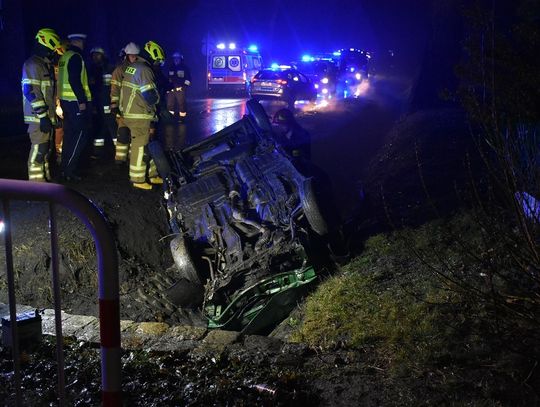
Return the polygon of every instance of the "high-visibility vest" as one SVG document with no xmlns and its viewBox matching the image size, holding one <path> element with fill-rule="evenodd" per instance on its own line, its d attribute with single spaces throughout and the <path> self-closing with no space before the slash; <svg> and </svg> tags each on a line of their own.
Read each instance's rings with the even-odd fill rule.
<svg viewBox="0 0 540 407">
<path fill-rule="evenodd" d="M 67 50 L 62 56 L 59 61 L 58 87 L 57 92 L 59 100 L 72 101 L 77 101 L 77 98 L 69 82 L 68 65 L 70 60 L 76 53 L 71 50 Z M 87 99 L 87 101 L 91 101 L 91 93 L 89 88 L 86 68 L 83 59 L 82 63 L 81 76 L 81 83 Z"/>
</svg>

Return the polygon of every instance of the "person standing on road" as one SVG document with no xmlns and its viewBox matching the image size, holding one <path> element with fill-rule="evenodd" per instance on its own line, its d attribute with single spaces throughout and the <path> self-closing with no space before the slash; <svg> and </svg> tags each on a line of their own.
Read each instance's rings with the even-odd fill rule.
<svg viewBox="0 0 540 407">
<path fill-rule="evenodd" d="M 55 79 L 52 61 L 56 50 L 60 44 L 60 39 L 53 29 L 42 29 L 37 32 L 32 56 L 24 62 L 22 70 L 22 84 L 24 121 L 28 126 L 28 132 L 31 142 L 31 146 L 28 161 L 28 177 L 30 181 L 44 182 L 50 180 L 49 163 L 53 126 L 56 121 L 55 116 Z"/>
<path fill-rule="evenodd" d="M 93 152 L 92 156 L 96 158 L 104 158 L 107 149 L 109 152 L 116 137 L 116 118 L 111 112 L 111 102 L 110 98 L 113 67 L 108 63 L 104 49 L 100 47 L 95 47 L 90 51 L 91 61 L 89 68 L 89 84 L 93 100 L 93 113 L 92 128 L 94 136 L 93 145 Z"/>
<path fill-rule="evenodd" d="M 122 58 L 120 62 L 112 72 L 110 95 L 111 103 L 111 113 L 116 117 L 117 125 L 117 136 L 115 144 L 115 163 L 122 164 L 126 162 L 128 155 L 130 142 L 131 138 L 129 130 L 125 123 L 120 111 L 119 106 L 121 88 L 125 70 L 131 63 L 135 62 L 137 56 L 140 52 L 140 47 L 136 44 L 130 41 L 122 50 L 120 56 Z"/>
<path fill-rule="evenodd" d="M 179 117 L 179 121 L 182 123 L 185 119 L 187 115 L 186 104 L 186 88 L 191 85 L 191 74 L 189 68 L 185 65 L 183 55 L 176 51 L 173 55 L 173 63 L 169 66 L 168 73 L 169 82 L 172 88 L 167 94 L 167 110 L 176 117 Z"/>
<path fill-rule="evenodd" d="M 78 181 L 82 178 L 77 174 L 81 155 L 87 144 L 89 121 L 89 104 L 92 100 L 88 80 L 86 68 L 82 55 L 86 38 L 86 34 L 72 34 L 67 37 L 71 41 L 68 50 L 60 57 L 59 66 L 58 95 L 64 118 L 64 134 L 61 166 L 63 179 L 67 181 Z"/>
<path fill-rule="evenodd" d="M 160 184 L 164 181 L 158 176 L 155 165 L 148 155 L 147 148 L 149 137 L 150 124 L 156 113 L 156 106 L 159 102 L 159 94 L 157 88 L 156 79 L 151 65 L 160 64 L 165 60 L 165 54 L 162 48 L 152 40 L 145 44 L 140 56 L 135 56 L 134 60 L 125 70 L 120 93 L 120 110 L 126 125 L 129 129 L 131 138 L 131 148 L 129 174 L 132 185 L 136 188 L 144 190 L 152 190 L 152 184 Z M 150 183 L 147 182 L 147 174 Z"/>
</svg>

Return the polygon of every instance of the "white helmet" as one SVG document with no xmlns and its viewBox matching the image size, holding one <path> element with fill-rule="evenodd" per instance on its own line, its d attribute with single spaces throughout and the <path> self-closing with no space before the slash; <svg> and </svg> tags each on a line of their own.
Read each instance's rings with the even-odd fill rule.
<svg viewBox="0 0 540 407">
<path fill-rule="evenodd" d="M 133 42 L 130 42 L 125 46 L 124 51 L 126 55 L 139 55 L 140 51 L 140 49 L 138 45 Z"/>
</svg>

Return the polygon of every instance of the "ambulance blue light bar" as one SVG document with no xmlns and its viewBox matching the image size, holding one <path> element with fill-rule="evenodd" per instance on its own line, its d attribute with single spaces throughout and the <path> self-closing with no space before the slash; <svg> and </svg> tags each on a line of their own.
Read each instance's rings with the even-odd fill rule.
<svg viewBox="0 0 540 407">
<path fill-rule="evenodd" d="M 306 54 L 302 56 L 302 61 L 305 62 L 311 62 L 315 60 L 314 57 L 311 56 Z"/>
<path fill-rule="evenodd" d="M 257 52 L 258 50 L 258 46 L 253 44 L 249 46 L 248 49 L 251 52 Z"/>
</svg>

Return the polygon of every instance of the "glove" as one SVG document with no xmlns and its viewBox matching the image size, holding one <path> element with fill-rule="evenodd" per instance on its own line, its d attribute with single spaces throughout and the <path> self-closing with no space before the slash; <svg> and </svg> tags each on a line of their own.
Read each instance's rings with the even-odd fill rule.
<svg viewBox="0 0 540 407">
<path fill-rule="evenodd" d="M 49 133 L 53 130 L 53 126 L 51 120 L 48 116 L 46 116 L 41 118 L 40 119 L 40 131 L 43 133 Z"/>
<path fill-rule="evenodd" d="M 115 117 L 120 114 L 119 108 L 116 106 L 112 106 L 111 109 L 111 114 Z"/>
</svg>

